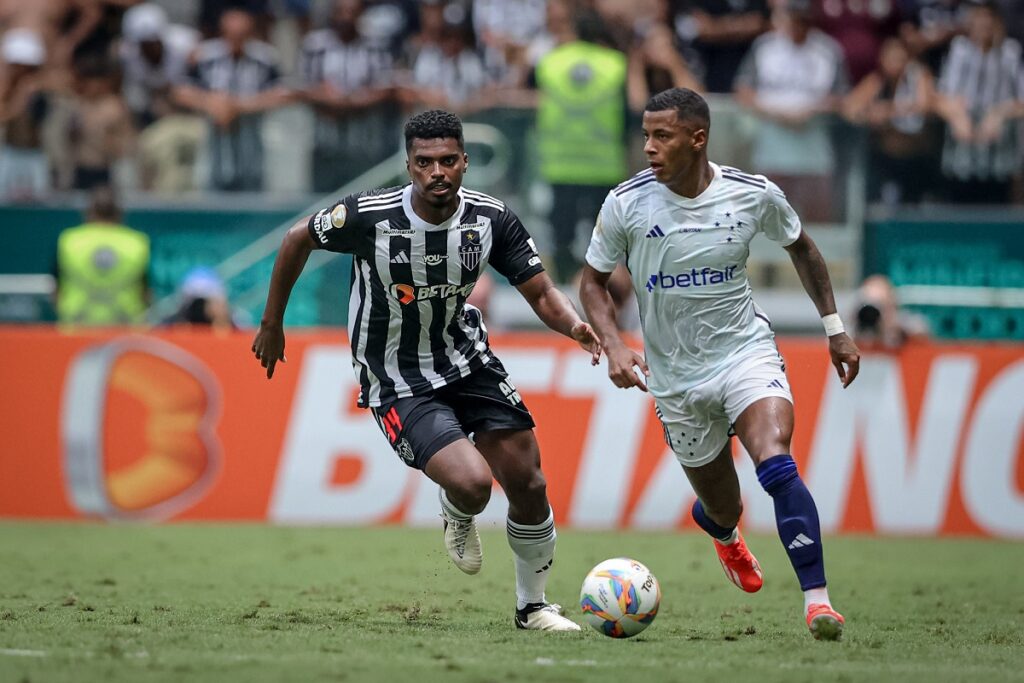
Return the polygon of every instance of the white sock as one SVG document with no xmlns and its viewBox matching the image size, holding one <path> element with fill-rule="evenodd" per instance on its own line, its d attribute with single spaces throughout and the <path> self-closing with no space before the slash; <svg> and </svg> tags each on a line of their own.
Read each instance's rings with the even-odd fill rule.
<svg viewBox="0 0 1024 683">
<path fill-rule="evenodd" d="M 805 614 L 807 613 L 811 604 L 823 604 L 831 606 L 826 586 L 825 587 L 814 588 L 804 591 Z"/>
<path fill-rule="evenodd" d="M 738 527 L 734 528 L 730 536 L 726 539 L 717 539 L 721 545 L 730 545 L 734 543 L 738 540 L 739 536 Z"/>
<path fill-rule="evenodd" d="M 439 498 L 442 506 L 449 515 L 460 520 L 465 520 L 472 519 L 473 515 L 470 515 L 463 512 L 449 500 L 444 489 L 440 488 Z"/>
<path fill-rule="evenodd" d="M 549 515 L 544 522 L 534 525 L 520 524 L 507 519 L 507 534 L 509 544 L 513 552 L 516 572 L 516 585 L 517 609 L 523 609 L 528 603 L 545 603 L 545 586 L 553 560 L 556 541 L 553 513 L 549 511 Z"/>
</svg>

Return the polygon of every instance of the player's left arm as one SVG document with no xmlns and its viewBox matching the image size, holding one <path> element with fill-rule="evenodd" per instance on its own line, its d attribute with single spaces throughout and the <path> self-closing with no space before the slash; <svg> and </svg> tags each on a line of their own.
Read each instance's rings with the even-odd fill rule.
<svg viewBox="0 0 1024 683">
<path fill-rule="evenodd" d="M 803 286 L 814 303 L 823 320 L 828 316 L 838 316 L 827 266 L 818 248 L 806 231 L 802 230 L 795 241 L 785 247 L 797 271 Z M 830 356 L 845 389 L 853 381 L 859 372 L 859 351 L 852 339 L 842 330 L 840 321 L 838 330 L 826 330 L 834 333 L 828 337 Z"/>
<path fill-rule="evenodd" d="M 551 329 L 575 340 L 581 347 L 592 354 L 592 365 L 597 365 L 601 355 L 601 343 L 591 326 L 583 321 L 567 296 L 556 287 L 546 272 L 539 272 L 516 287 L 527 301 L 541 320 Z"/>
<path fill-rule="evenodd" d="M 585 350 L 591 353 L 594 366 L 598 363 L 601 353 L 601 342 L 589 324 L 583 321 L 568 298 L 557 288 L 546 273 L 537 249 L 520 219 L 506 208 L 494 222 L 493 246 L 489 264 L 507 278 L 509 282 L 519 290 L 541 320 L 551 329 L 575 340 Z"/>
<path fill-rule="evenodd" d="M 831 359 L 845 388 L 854 380 L 859 371 L 859 352 L 855 344 L 845 332 L 840 318 L 837 313 L 830 278 L 824 259 L 814 242 L 802 227 L 800 219 L 778 185 L 766 179 L 766 186 L 761 207 L 759 229 L 770 239 L 778 243 L 786 249 L 797 271 L 803 286 L 816 306 L 829 338 L 829 347 Z"/>
</svg>

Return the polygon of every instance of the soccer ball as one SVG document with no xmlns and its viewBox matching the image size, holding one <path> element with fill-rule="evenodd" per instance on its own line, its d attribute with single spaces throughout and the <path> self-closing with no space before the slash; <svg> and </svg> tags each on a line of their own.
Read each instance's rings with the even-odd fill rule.
<svg viewBox="0 0 1024 683">
<path fill-rule="evenodd" d="M 661 597 L 660 587 L 656 578 L 645 565 L 628 558 L 613 558 L 600 563 L 587 574 L 581 589 L 580 604 L 586 621 L 600 633 L 615 638 L 627 638 L 642 632 L 652 623 L 658 611 Z"/>
</svg>

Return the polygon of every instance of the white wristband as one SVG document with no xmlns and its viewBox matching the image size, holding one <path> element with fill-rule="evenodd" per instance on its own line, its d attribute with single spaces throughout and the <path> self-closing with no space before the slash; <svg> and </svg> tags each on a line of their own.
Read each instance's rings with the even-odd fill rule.
<svg viewBox="0 0 1024 683">
<path fill-rule="evenodd" d="M 827 336 L 829 337 L 846 332 L 841 318 L 836 312 L 822 317 L 821 320 Z"/>
</svg>

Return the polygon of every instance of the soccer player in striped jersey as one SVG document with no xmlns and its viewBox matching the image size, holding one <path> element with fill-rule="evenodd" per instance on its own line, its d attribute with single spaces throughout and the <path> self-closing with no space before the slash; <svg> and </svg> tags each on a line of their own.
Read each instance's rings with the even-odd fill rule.
<svg viewBox="0 0 1024 683">
<path fill-rule="evenodd" d="M 282 323 L 289 294 L 311 251 L 317 248 L 353 254 L 353 283 L 348 315 L 353 365 L 361 386 L 359 405 L 370 409 L 398 457 L 438 483 L 446 547 L 453 562 L 465 573 L 476 574 L 481 569 L 482 551 L 474 519 L 490 499 L 492 476 L 502 486 L 509 500 L 507 535 L 515 560 L 517 605 L 513 623 L 521 629 L 579 631 L 579 625 L 561 615 L 559 606 L 547 602 L 544 590 L 553 559 L 556 535 L 531 414 L 498 358 L 491 351 L 480 311 L 465 302 L 484 268 L 490 264 L 516 287 L 547 326 L 579 342 L 597 364 L 601 351 L 599 339 L 547 276 L 533 242 L 520 220 L 500 199 L 461 187 L 468 163 L 459 117 L 436 109 L 413 116 L 405 125 L 409 185 L 351 195 L 295 224 L 286 235 L 274 265 L 266 307 L 252 349 L 270 378 L 286 347 Z"/>
<path fill-rule="evenodd" d="M 826 263 L 779 188 L 765 178 L 708 162 L 706 148 L 711 119 L 706 101 L 690 89 L 674 88 L 650 98 L 643 115 L 644 150 L 651 166 L 609 193 L 600 213 L 586 257 L 580 292 L 583 307 L 603 342 L 610 380 L 619 388 L 637 387 L 652 394 L 668 445 L 674 451 L 697 495 L 692 511 L 696 523 L 711 536 L 727 577 L 747 593 L 761 588 L 762 570 L 737 529 L 743 505 L 729 441 L 736 434 L 754 461 L 759 481 L 774 501 L 778 531 L 803 590 L 806 623 L 816 638 L 839 639 L 844 618 L 832 608 L 827 591 L 817 510 L 789 452 L 794 421 L 791 393 L 769 320 L 753 302 L 745 270 L 749 243 L 759 232 L 786 248 L 825 325 L 831 359 L 845 388 L 858 375 L 859 352 L 838 318 Z M 640 306 L 645 352 L 644 357 L 625 346 L 616 329 L 614 307 L 607 291 L 608 276 L 625 256 Z"/>
</svg>

